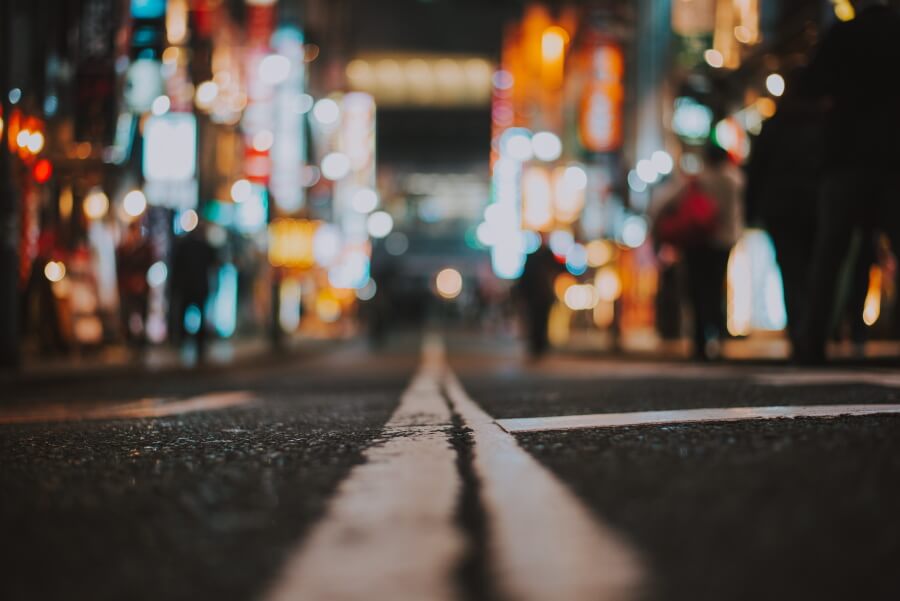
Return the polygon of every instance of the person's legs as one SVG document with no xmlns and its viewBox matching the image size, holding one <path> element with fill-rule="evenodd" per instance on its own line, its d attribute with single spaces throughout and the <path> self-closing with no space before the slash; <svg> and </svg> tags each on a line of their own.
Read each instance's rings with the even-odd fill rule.
<svg viewBox="0 0 900 601">
<path fill-rule="evenodd" d="M 831 324 L 835 304 L 836 288 L 841 266 L 847 255 L 854 227 L 859 221 L 862 203 L 866 194 L 864 178 L 853 172 L 841 172 L 827 177 L 824 183 L 822 198 L 819 208 L 817 237 L 811 267 L 808 298 L 800 348 L 795 350 L 796 359 L 808 363 L 818 363 L 825 361 L 825 347 Z"/>
<path fill-rule="evenodd" d="M 727 322 L 725 296 L 725 289 L 728 261 L 731 249 L 711 249 L 709 257 L 710 261 L 708 268 L 708 280 L 707 278 L 710 316 L 710 323 L 708 337 L 720 339 L 725 336 L 727 329 Z"/>
<path fill-rule="evenodd" d="M 527 310 L 529 343 L 529 350 L 533 357 L 539 356 L 545 353 L 549 345 L 548 334 L 548 328 L 550 308 L 538 303 L 530 304 Z"/>
<path fill-rule="evenodd" d="M 687 270 L 687 280 L 688 296 L 693 316 L 693 330 L 692 339 L 694 356 L 698 358 L 705 358 L 706 343 L 708 338 L 710 326 L 715 321 L 715 313 L 712 308 L 714 299 L 710 298 L 710 278 L 708 274 L 711 263 L 709 255 L 710 249 L 688 249 L 684 254 Z"/>
<path fill-rule="evenodd" d="M 794 222 L 786 223 L 773 223 L 767 227 L 775 249 L 776 260 L 781 271 L 788 332 L 793 348 L 797 348 L 801 330 L 802 317 L 806 309 L 809 268 L 815 240 L 814 233 L 814 215 L 809 215 L 810 223 L 806 224 Z"/>
</svg>

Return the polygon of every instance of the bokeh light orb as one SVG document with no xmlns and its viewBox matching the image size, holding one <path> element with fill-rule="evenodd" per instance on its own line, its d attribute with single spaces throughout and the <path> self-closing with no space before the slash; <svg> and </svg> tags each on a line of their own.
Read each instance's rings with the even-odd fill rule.
<svg viewBox="0 0 900 601">
<path fill-rule="evenodd" d="M 456 298 L 461 293 L 463 285 L 463 280 L 459 271 L 453 268 L 444 268 L 435 276 L 435 287 L 439 295 L 448 300 Z"/>
</svg>

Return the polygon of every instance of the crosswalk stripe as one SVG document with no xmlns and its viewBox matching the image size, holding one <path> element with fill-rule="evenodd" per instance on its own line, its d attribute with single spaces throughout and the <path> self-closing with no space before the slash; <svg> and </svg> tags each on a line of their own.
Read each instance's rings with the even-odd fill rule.
<svg viewBox="0 0 900 601">
<path fill-rule="evenodd" d="M 347 601 L 364 600 L 387 601 L 450 601 L 458 597 L 454 579 L 454 571 L 464 551 L 466 541 L 454 522 L 461 481 L 456 464 L 456 456 L 447 439 L 452 417 L 440 391 L 438 366 L 427 355 L 423 366 L 403 395 L 399 406 L 384 428 L 381 442 L 365 451 L 364 463 L 355 467 L 339 487 L 322 520 L 287 561 L 277 581 L 265 597 L 265 601 Z"/>
<path fill-rule="evenodd" d="M 721 422 L 801 418 L 833 418 L 843 416 L 857 416 L 900 413 L 900 404 L 859 404 L 848 405 L 743 407 L 633 412 L 527 418 L 516 418 L 496 420 L 497 424 L 507 432 L 518 433 L 648 425 L 660 425 L 685 423 Z"/>
<path fill-rule="evenodd" d="M 544 601 L 552 599 L 571 601 L 622 601 L 638 597 L 644 570 L 636 552 L 621 536 L 599 520 L 550 472 L 519 446 L 512 436 L 498 428 L 494 421 L 469 398 L 455 375 L 448 371 L 445 380 L 446 390 L 453 406 L 473 433 L 475 445 L 475 470 L 481 482 L 482 503 L 487 514 L 490 559 L 501 590 L 509 598 L 518 601 Z"/>
</svg>

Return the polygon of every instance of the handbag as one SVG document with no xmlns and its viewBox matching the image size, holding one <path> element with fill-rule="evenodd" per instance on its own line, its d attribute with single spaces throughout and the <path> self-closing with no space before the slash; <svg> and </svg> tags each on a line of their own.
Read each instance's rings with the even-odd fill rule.
<svg viewBox="0 0 900 601">
<path fill-rule="evenodd" d="M 716 203 L 699 185 L 696 181 L 692 179 L 681 193 L 678 199 L 659 216 L 654 227 L 654 237 L 660 243 L 670 244 L 682 248 L 695 247 L 704 245 L 712 239 L 718 224 L 718 208 Z"/>
</svg>

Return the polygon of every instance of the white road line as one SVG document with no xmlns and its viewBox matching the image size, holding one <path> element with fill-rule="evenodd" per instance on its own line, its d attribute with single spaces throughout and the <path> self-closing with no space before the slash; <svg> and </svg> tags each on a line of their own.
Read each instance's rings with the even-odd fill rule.
<svg viewBox="0 0 900 601">
<path fill-rule="evenodd" d="M 863 404 L 855 405 L 784 406 L 768 407 L 746 407 L 615 413 L 529 418 L 499 419 L 495 422 L 507 432 L 516 433 L 633 426 L 642 425 L 659 425 L 683 423 L 745 421 L 807 417 L 818 418 L 833 418 L 843 416 L 858 416 L 900 413 L 900 404 Z"/>
<path fill-rule="evenodd" d="M 757 382 L 775 386 L 808 385 L 859 384 L 868 384 L 889 387 L 900 387 L 900 374 L 896 373 L 882 372 L 846 371 L 829 370 L 828 372 L 814 371 L 806 371 L 760 374 L 753 377 Z"/>
<path fill-rule="evenodd" d="M 517 601 L 617 601 L 637 598 L 644 570 L 635 550 L 618 534 L 602 523 L 550 472 L 519 446 L 513 437 L 497 427 L 493 420 L 470 399 L 455 376 L 448 371 L 445 381 L 447 392 L 453 406 L 473 432 L 475 445 L 474 468 L 481 481 L 481 499 L 487 516 L 490 559 L 502 593 Z"/>
<path fill-rule="evenodd" d="M 266 597 L 266 601 L 449 601 L 458 597 L 453 575 L 465 548 L 465 538 L 455 525 L 455 514 L 461 483 L 456 464 L 456 455 L 447 438 L 452 417 L 440 391 L 439 366 L 426 352 L 424 364 L 403 396 L 399 407 L 386 425 L 383 443 L 369 448 L 365 453 L 365 463 L 355 467 L 339 487 L 327 510 L 326 515 L 286 563 L 279 579 Z"/>
<path fill-rule="evenodd" d="M 131 402 L 97 405 L 49 405 L 38 407 L 29 407 L 23 410 L 8 410 L 0 411 L 0 424 L 96 420 L 156 418 L 193 412 L 219 410 L 253 403 L 257 399 L 248 391 L 232 391 L 221 393 L 211 393 L 174 401 L 161 398 L 149 398 Z"/>
</svg>

